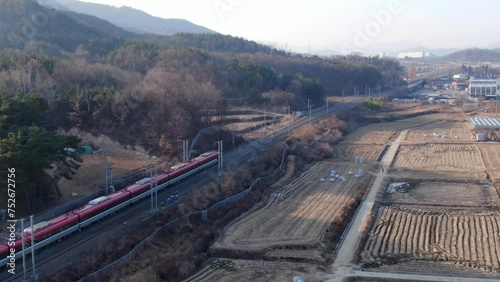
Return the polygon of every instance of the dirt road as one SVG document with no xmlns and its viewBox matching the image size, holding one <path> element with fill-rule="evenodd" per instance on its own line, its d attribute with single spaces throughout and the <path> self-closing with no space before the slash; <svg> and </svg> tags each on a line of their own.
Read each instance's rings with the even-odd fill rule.
<svg viewBox="0 0 500 282">
<path fill-rule="evenodd" d="M 364 200 L 344 241 L 339 251 L 336 259 L 333 265 L 334 277 L 332 281 L 342 281 L 343 278 L 349 274 L 351 267 L 350 267 L 353 256 L 361 236 L 362 231 L 364 228 L 370 215 L 376 199 L 376 196 L 382 188 L 383 179 L 386 175 L 385 173 L 390 166 L 396 154 L 402 140 L 404 140 L 408 131 L 405 130 L 400 133 L 398 137 L 390 146 L 382 160 L 382 170 L 377 174 L 375 179 L 366 199 Z"/>
</svg>

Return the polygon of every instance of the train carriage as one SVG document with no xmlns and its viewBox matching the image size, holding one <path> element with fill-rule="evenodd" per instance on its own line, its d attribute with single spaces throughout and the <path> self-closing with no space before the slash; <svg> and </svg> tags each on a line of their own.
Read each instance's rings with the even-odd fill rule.
<svg viewBox="0 0 500 282">
<path fill-rule="evenodd" d="M 130 191 L 123 190 L 104 196 L 95 199 L 91 201 L 86 205 L 77 210 L 73 212 L 79 216 L 80 228 L 82 228 L 92 223 L 93 222 L 101 219 L 108 215 L 113 213 L 129 204 L 130 204 Z M 109 210 L 109 212 L 103 212 Z"/>
<path fill-rule="evenodd" d="M 44 223 L 42 228 L 35 229 L 34 232 L 35 241 L 39 242 L 63 231 L 69 228 L 78 224 L 79 220 L 78 215 L 73 213 L 69 213 L 62 215 L 48 221 L 42 222 Z M 31 227 L 29 227 L 24 229 L 25 236 L 28 238 L 31 234 Z M 34 227 L 38 225 L 35 223 Z"/>
</svg>

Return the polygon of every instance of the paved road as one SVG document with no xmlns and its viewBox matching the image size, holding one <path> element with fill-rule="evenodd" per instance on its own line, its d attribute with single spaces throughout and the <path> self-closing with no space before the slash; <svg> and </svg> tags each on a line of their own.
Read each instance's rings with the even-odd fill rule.
<svg viewBox="0 0 500 282">
<path fill-rule="evenodd" d="M 409 131 L 406 130 L 401 132 L 396 140 L 392 142 L 389 148 L 386 152 L 382 160 L 382 170 L 376 174 L 376 178 L 372 185 L 366 198 L 363 202 L 358 213 L 357 214 L 341 246 L 333 266 L 334 275 L 330 281 L 342 281 L 343 278 L 350 275 L 351 269 L 351 263 L 354 253 L 361 238 L 362 232 L 366 225 L 376 200 L 376 196 L 383 187 L 382 184 L 386 174 L 385 173 L 392 163 L 401 142 Z"/>
</svg>

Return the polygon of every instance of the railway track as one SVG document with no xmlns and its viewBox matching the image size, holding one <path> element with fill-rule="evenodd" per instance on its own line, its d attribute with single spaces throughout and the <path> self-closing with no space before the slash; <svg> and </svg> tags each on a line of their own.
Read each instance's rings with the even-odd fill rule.
<svg viewBox="0 0 500 282">
<path fill-rule="evenodd" d="M 36 266 L 37 272 L 43 276 L 44 268 L 50 261 L 64 254 L 69 253 L 85 243 L 94 240 L 104 233 L 122 225 L 124 221 L 131 221 L 144 219 L 148 214 L 150 203 L 149 199 L 127 207 L 116 214 L 65 238 L 62 241 L 44 249 L 35 255 L 37 262 Z M 302 126 L 310 122 L 314 122 L 338 111 L 351 108 L 362 101 L 365 97 L 360 97 L 352 101 L 330 107 L 328 113 L 325 106 L 314 109 L 311 113 L 311 117 L 305 116 L 286 127 L 273 132 L 262 139 L 243 144 L 236 149 L 229 151 L 224 154 L 224 169 L 233 167 L 257 155 L 262 153 L 264 149 L 268 147 L 283 141 L 289 136 L 289 132 Z M 207 179 L 216 179 L 218 176 L 218 171 L 216 167 L 212 167 L 187 179 L 169 188 L 168 187 L 158 192 L 158 199 L 164 199 L 174 194 L 188 195 L 200 185 L 207 183 Z M 22 262 L 17 260 L 16 274 L 12 275 L 5 270 L 0 275 L 0 281 L 21 281 L 23 277 L 22 266 Z M 28 277 L 32 273 L 31 261 L 26 261 Z"/>
</svg>

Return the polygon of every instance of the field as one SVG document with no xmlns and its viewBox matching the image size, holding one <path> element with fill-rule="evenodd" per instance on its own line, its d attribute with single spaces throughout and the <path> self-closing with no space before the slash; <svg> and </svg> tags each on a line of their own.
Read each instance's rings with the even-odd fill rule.
<svg viewBox="0 0 500 282">
<path fill-rule="evenodd" d="M 342 144 L 340 145 L 336 145 L 333 147 L 335 156 L 336 159 L 340 161 L 354 161 L 356 157 L 363 157 L 364 161 L 371 162 L 376 162 L 385 148 L 385 145 L 348 145 Z"/>
<path fill-rule="evenodd" d="M 346 136 L 344 142 L 352 144 L 379 145 L 384 145 L 390 140 L 396 137 L 397 132 L 402 129 L 408 127 L 408 123 L 402 122 L 391 122 L 389 123 L 382 123 L 372 124 L 360 127 L 354 132 Z"/>
<path fill-rule="evenodd" d="M 410 130 L 406 136 L 405 141 L 414 142 L 448 143 L 463 142 L 470 142 L 475 140 L 470 128 L 468 127 L 467 122 L 438 122 L 423 126 L 415 130 Z"/>
<path fill-rule="evenodd" d="M 324 275 L 319 266 L 315 266 L 310 264 L 286 262 L 260 261 L 236 260 L 228 260 L 217 260 L 200 271 L 195 275 L 184 281 L 187 282 L 210 282 L 214 281 L 223 282 L 246 281 L 292 281 L 293 277 L 299 276 L 306 281 L 324 281 Z"/>
<path fill-rule="evenodd" d="M 265 252 L 267 257 L 301 257 L 312 260 L 321 259 L 320 253 L 313 251 L 333 222 L 343 222 L 346 210 L 353 207 L 358 199 L 365 191 L 371 179 L 369 174 L 357 179 L 347 173 L 351 171 L 357 172 L 360 168 L 366 171 L 371 167 L 366 164 L 321 162 L 314 165 L 297 179 L 285 187 L 273 197 L 264 208 L 249 214 L 230 225 L 225 231 L 223 237 L 214 245 L 213 250 L 223 250 L 253 252 Z M 345 184 L 337 179 L 332 183 L 329 179 L 331 169 L 348 178 Z M 320 182 L 320 178 L 326 178 L 325 182 Z M 284 253 L 283 249 L 291 249 Z"/>
<path fill-rule="evenodd" d="M 482 155 L 486 167 L 489 174 L 492 179 L 496 181 L 500 178 L 500 144 L 479 144 L 478 146 Z"/>
<path fill-rule="evenodd" d="M 333 146 L 336 161 L 354 161 L 356 157 L 362 157 L 369 162 L 376 162 L 383 152 L 389 142 L 397 137 L 397 133 L 401 130 L 407 128 L 417 126 L 428 121 L 420 122 L 415 122 L 410 119 L 407 119 L 398 121 L 382 123 L 378 123 L 362 126 L 349 135 L 347 135 L 345 139 L 337 145 Z"/>
<path fill-rule="evenodd" d="M 422 145 L 400 146 L 396 158 L 394 162 L 392 171 L 394 175 L 404 178 L 445 178 L 478 179 L 485 178 L 485 165 L 481 156 L 481 153 L 477 145 L 473 144 L 424 144 Z"/>
<path fill-rule="evenodd" d="M 500 211 L 474 211 L 470 210 L 439 212 L 435 212 L 423 209 L 417 209 L 390 207 L 383 207 L 379 209 L 376 223 L 369 236 L 362 255 L 365 262 L 371 262 L 379 260 L 419 259 L 437 261 L 451 262 L 461 267 L 475 268 L 488 273 L 500 274 Z"/>
<path fill-rule="evenodd" d="M 412 184 L 406 193 L 388 193 L 384 198 L 384 203 L 390 203 L 410 205 L 424 205 L 449 206 L 468 206 L 472 207 L 483 206 L 489 206 L 498 202 L 498 195 L 496 192 L 494 187 L 487 185 L 483 186 L 476 183 L 439 182 L 432 182 L 426 181 L 423 182 Z M 449 196 L 453 194 L 453 198 Z"/>
</svg>

